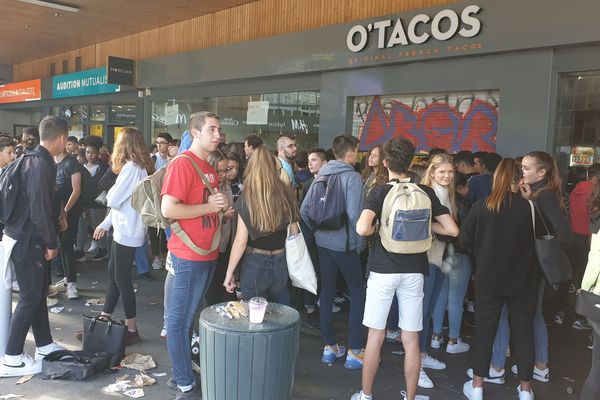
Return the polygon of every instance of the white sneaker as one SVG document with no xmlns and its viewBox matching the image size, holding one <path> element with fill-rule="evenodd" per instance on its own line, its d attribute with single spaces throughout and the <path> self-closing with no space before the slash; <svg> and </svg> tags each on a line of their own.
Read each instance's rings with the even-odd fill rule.
<svg viewBox="0 0 600 400">
<path fill-rule="evenodd" d="M 416 394 L 414 398 L 416 400 L 428 400 L 430 399 L 429 396 L 424 395 L 420 395 Z M 407 400 L 406 393 L 405 391 L 402 391 L 400 392 L 403 397 L 404 400 Z"/>
<path fill-rule="evenodd" d="M 393 330 L 387 329 L 386 332 L 386 339 L 385 337 L 386 342 L 391 343 L 401 343 L 401 332 L 398 330 Z"/>
<path fill-rule="evenodd" d="M 433 334 L 432 337 L 430 344 L 430 347 L 435 349 L 439 349 L 444 342 L 444 337 L 440 335 Z"/>
<path fill-rule="evenodd" d="M 159 270 L 163 269 L 163 264 L 160 258 L 159 257 L 155 257 L 152 264 L 152 268 L 155 270 Z"/>
<path fill-rule="evenodd" d="M 167 334 L 168 332 L 166 328 L 162 328 L 160 333 L 160 337 L 163 339 L 166 339 L 167 338 Z"/>
<path fill-rule="evenodd" d="M 504 384 L 505 382 L 505 371 L 503 368 L 499 373 L 495 368 L 491 367 L 490 368 L 488 373 L 488 377 L 484 377 L 484 382 L 486 382 L 496 384 Z M 467 369 L 467 374 L 472 380 L 474 374 L 472 368 Z"/>
<path fill-rule="evenodd" d="M 18 283 L 15 279 L 12 283 L 12 291 L 15 292 L 19 292 L 20 290 Z"/>
<path fill-rule="evenodd" d="M 421 368 L 427 368 L 437 370 L 441 370 L 446 369 L 446 364 L 432 357 L 428 354 L 427 353 L 426 357 L 421 359 Z"/>
<path fill-rule="evenodd" d="M 352 395 L 351 400 L 372 400 L 372 395 L 370 396 L 365 395 L 362 391 L 359 392 Z"/>
<path fill-rule="evenodd" d="M 517 388 L 517 391 L 519 395 L 519 400 L 534 400 L 534 395 L 533 390 L 529 391 L 529 392 L 521 390 L 521 386 L 520 384 Z"/>
<path fill-rule="evenodd" d="M 99 242 L 95 240 L 93 240 L 90 245 L 88 249 L 89 254 L 90 253 L 94 253 L 98 250 Z"/>
<path fill-rule="evenodd" d="M 474 381 L 470 380 L 465 383 L 463 387 L 463 394 L 470 400 L 482 400 L 483 398 L 483 388 L 481 387 L 475 388 L 472 386 L 473 382 Z"/>
<path fill-rule="evenodd" d="M 59 292 L 63 292 L 67 290 L 67 278 L 64 278 L 52 285 L 51 286 L 52 290 L 58 293 Z"/>
<path fill-rule="evenodd" d="M 12 362 L 7 365 L 6 356 L 0 358 L 0 377 L 13 377 L 29 375 L 36 374 L 40 373 L 42 368 L 42 362 L 34 361 L 28 354 L 22 354 L 17 362 Z"/>
<path fill-rule="evenodd" d="M 341 311 L 341 307 L 340 307 L 334 303 L 333 302 L 332 309 L 332 313 L 337 313 Z"/>
<path fill-rule="evenodd" d="M 434 387 L 434 385 L 432 381 L 428 376 L 425 371 L 421 368 L 420 370 L 418 382 L 418 387 L 430 389 Z"/>
<path fill-rule="evenodd" d="M 450 354 L 457 354 L 467 352 L 471 349 L 470 348 L 469 344 L 465 343 L 459 338 L 457 338 L 455 343 L 452 343 L 449 341 L 446 348 L 446 352 Z"/>
<path fill-rule="evenodd" d="M 475 305 L 473 301 L 468 301 L 466 311 L 472 313 L 476 312 L 475 311 Z"/>
<path fill-rule="evenodd" d="M 550 376 L 548 366 L 546 369 L 542 370 L 534 366 L 533 375 L 533 379 L 534 379 L 540 382 L 545 383 L 549 382 Z M 513 365 L 511 369 L 512 372 L 516 375 L 518 375 L 518 369 L 517 365 Z"/>
<path fill-rule="evenodd" d="M 67 284 L 67 290 L 66 288 L 68 300 L 69 299 L 75 299 L 79 298 L 79 294 L 75 282 L 71 282 Z"/>
<path fill-rule="evenodd" d="M 66 348 L 60 345 L 55 342 L 52 342 L 51 344 L 41 347 L 36 348 L 35 355 L 35 361 L 40 361 L 47 355 L 55 351 L 63 350 L 67 349 Z"/>
</svg>

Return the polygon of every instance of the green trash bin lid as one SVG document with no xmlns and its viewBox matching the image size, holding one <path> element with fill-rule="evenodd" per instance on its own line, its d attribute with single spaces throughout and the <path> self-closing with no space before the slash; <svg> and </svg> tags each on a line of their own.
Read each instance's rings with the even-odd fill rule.
<svg viewBox="0 0 600 400">
<path fill-rule="evenodd" d="M 276 303 L 268 303 L 263 323 L 259 324 L 250 323 L 249 318 L 232 319 L 222 316 L 216 311 L 217 307 L 226 305 L 228 303 L 220 303 L 202 310 L 200 317 L 200 324 L 215 329 L 243 333 L 255 333 L 270 332 L 289 329 L 299 325 L 300 314 L 294 309 L 290 307 Z"/>
</svg>

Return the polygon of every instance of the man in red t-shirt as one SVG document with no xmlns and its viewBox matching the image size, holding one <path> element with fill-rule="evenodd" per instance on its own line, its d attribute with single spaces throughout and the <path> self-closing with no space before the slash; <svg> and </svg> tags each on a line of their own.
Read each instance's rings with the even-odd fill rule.
<svg viewBox="0 0 600 400">
<path fill-rule="evenodd" d="M 218 148 L 221 128 L 219 117 L 215 114 L 207 112 L 191 114 L 189 122 L 189 132 L 193 139 L 190 149 L 182 154 L 195 161 L 206 176 L 212 187 L 212 191 L 206 186 L 194 167 L 191 160 L 185 157 L 180 157 L 172 161 L 167 167 L 163 185 L 161 211 L 166 218 L 175 219 L 195 245 L 205 250 L 211 250 L 213 238 L 220 228 L 219 223 L 219 213 L 227 209 L 228 205 L 226 196 L 218 191 L 218 175 L 212 166 L 206 162 L 207 156 Z M 191 349 L 189 332 L 199 306 L 211 281 L 216 265 L 218 254 L 218 247 L 204 255 L 198 254 L 188 247 L 177 235 L 173 234 L 168 242 L 174 273 L 173 287 L 170 298 L 169 309 L 167 345 L 175 380 L 180 391 L 175 399 L 200 399 L 199 387 L 195 383 L 191 362 Z"/>
</svg>

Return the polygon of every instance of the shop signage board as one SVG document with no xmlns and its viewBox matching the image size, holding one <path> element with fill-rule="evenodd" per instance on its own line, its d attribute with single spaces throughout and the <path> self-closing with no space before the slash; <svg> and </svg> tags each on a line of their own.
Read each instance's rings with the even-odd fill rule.
<svg viewBox="0 0 600 400">
<path fill-rule="evenodd" d="M 131 86 L 135 86 L 135 60 L 109 56 L 107 62 L 107 83 L 113 84 Z"/>
<path fill-rule="evenodd" d="M 120 85 L 109 84 L 107 78 L 107 70 L 105 66 L 100 68 L 93 69 L 62 75 L 52 77 L 52 98 L 62 98 L 120 92 Z"/>
<path fill-rule="evenodd" d="M 482 7 L 476 5 L 470 5 L 461 10 L 460 14 L 450 9 L 444 9 L 431 16 L 424 13 L 416 15 L 408 21 L 404 22 L 402 18 L 381 20 L 364 25 L 360 24 L 352 26 L 347 34 L 346 41 L 347 48 L 352 52 L 356 53 L 365 49 L 370 42 L 375 42 L 378 49 L 392 48 L 398 46 L 407 46 L 413 44 L 423 44 L 432 39 L 442 42 L 447 41 L 458 35 L 464 38 L 471 38 L 476 36 L 481 32 L 482 24 L 478 17 Z"/>
<path fill-rule="evenodd" d="M 5 103 L 10 103 L 40 100 L 41 98 L 41 82 L 40 78 L 35 80 L 23 81 L 0 85 L 0 104 Z"/>
</svg>

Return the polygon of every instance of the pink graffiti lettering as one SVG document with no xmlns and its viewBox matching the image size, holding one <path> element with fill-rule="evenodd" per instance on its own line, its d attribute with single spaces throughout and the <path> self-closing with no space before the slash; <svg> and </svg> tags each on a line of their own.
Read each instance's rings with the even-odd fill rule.
<svg viewBox="0 0 600 400">
<path fill-rule="evenodd" d="M 498 105 L 490 101 L 478 99 L 473 99 L 466 112 L 461 113 L 458 108 L 438 99 L 422 108 L 413 110 L 417 108 L 395 100 L 385 105 L 390 113 L 386 113 L 379 97 L 375 95 L 371 103 L 362 129 L 360 149 L 367 150 L 378 144 L 383 144 L 392 138 L 405 137 L 415 144 L 417 151 L 427 151 L 433 147 L 443 148 L 453 153 L 460 150 L 483 151 L 495 151 L 496 145 L 496 135 L 498 124 Z"/>
</svg>

